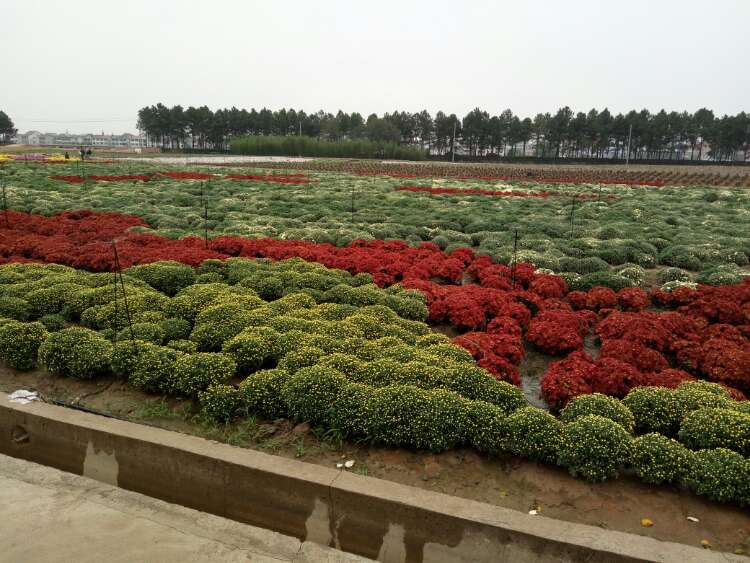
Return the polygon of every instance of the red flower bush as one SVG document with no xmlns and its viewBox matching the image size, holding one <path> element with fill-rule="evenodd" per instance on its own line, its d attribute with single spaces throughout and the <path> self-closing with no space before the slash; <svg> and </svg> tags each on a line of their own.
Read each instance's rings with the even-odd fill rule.
<svg viewBox="0 0 750 563">
<path fill-rule="evenodd" d="M 162 176 L 168 177 L 172 179 L 179 180 L 208 180 L 212 178 L 216 177 L 216 175 L 207 173 L 195 172 L 185 172 L 172 171 L 168 172 L 159 172 L 158 174 Z"/>
<path fill-rule="evenodd" d="M 561 298 L 568 292 L 568 286 L 564 279 L 558 276 L 550 275 L 539 275 L 529 284 L 529 290 L 541 297 L 550 298 Z"/>
<path fill-rule="evenodd" d="M 574 352 L 565 359 L 551 363 L 541 381 L 541 391 L 544 398 L 552 409 L 560 409 L 565 406 L 570 399 L 581 394 L 589 394 L 593 392 L 593 388 L 589 382 L 596 368 L 591 357 L 582 352 Z"/>
<path fill-rule="evenodd" d="M 520 323 L 515 319 L 508 316 L 497 316 L 486 326 L 486 331 L 491 334 L 505 334 L 519 338 L 522 336 L 522 329 Z"/>
<path fill-rule="evenodd" d="M 541 313 L 532 319 L 526 337 L 528 341 L 534 344 L 548 354 L 559 354 L 583 348 L 583 338 L 589 329 L 589 322 L 584 315 L 574 312 L 549 310 Z"/>
<path fill-rule="evenodd" d="M 603 342 L 599 354 L 599 358 L 612 358 L 626 363 L 643 372 L 659 372 L 669 368 L 669 364 L 662 354 L 637 342 L 621 339 L 610 339 Z"/>
<path fill-rule="evenodd" d="M 617 292 L 617 303 L 623 311 L 632 311 L 637 312 L 647 309 L 651 303 L 648 294 L 643 290 L 639 288 L 625 288 Z"/>
<path fill-rule="evenodd" d="M 595 287 L 588 292 L 586 303 L 586 308 L 596 311 L 603 308 L 611 308 L 617 305 L 617 294 L 612 289 L 604 287 Z"/>
<path fill-rule="evenodd" d="M 622 361 L 611 358 L 600 358 L 596 363 L 596 367 L 590 377 L 590 383 L 594 392 L 596 392 L 620 398 L 624 397 L 632 388 L 639 386 L 647 385 L 650 381 L 639 370 L 629 364 Z"/>
</svg>

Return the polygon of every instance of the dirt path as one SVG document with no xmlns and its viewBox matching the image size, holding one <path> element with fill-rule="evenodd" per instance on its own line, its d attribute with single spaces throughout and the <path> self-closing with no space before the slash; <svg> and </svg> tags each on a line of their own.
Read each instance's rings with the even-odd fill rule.
<svg viewBox="0 0 750 563">
<path fill-rule="evenodd" d="M 221 427 L 207 423 L 195 416 L 191 402 L 171 399 L 167 401 L 132 389 L 124 382 L 110 378 L 92 382 L 78 381 L 54 377 L 40 371 L 21 373 L 0 367 L 0 392 L 10 392 L 21 388 L 38 390 L 49 400 L 78 402 L 86 407 L 127 419 L 204 437 L 330 467 L 343 460 L 356 460 L 352 471 L 399 483 L 523 511 L 538 510 L 545 516 L 697 546 L 707 539 L 715 550 L 750 552 L 750 512 L 734 507 L 711 502 L 686 492 L 664 487 L 651 487 L 627 476 L 602 484 L 592 484 L 571 477 L 562 469 L 513 458 L 487 458 L 467 449 L 454 450 L 439 454 L 367 446 L 337 441 L 334 435 L 283 419 L 272 421 L 248 420 Z M 640 525 L 641 518 L 650 518 L 655 524 L 647 528 Z M 699 518 L 698 523 L 687 520 L 688 516 Z"/>
</svg>

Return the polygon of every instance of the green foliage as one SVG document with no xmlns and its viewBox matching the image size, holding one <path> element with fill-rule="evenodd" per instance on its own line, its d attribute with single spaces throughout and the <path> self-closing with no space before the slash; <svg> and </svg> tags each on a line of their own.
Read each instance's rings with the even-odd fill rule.
<svg viewBox="0 0 750 563">
<path fill-rule="evenodd" d="M 634 439 L 632 446 L 630 462 L 636 473 L 644 482 L 657 484 L 666 483 L 679 483 L 685 479 L 694 462 L 692 453 L 677 441 L 657 433 L 649 433 Z"/>
<path fill-rule="evenodd" d="M 709 285 L 728 285 L 741 283 L 746 273 L 740 268 L 733 264 L 723 264 L 701 271 L 695 279 L 697 283 Z"/>
<path fill-rule="evenodd" d="M 222 384 L 212 384 L 204 391 L 200 391 L 198 394 L 199 401 L 202 413 L 210 419 L 217 422 L 224 423 L 228 422 L 237 416 L 242 404 L 242 397 L 240 391 L 236 388 L 230 385 Z"/>
<path fill-rule="evenodd" d="M 705 381 L 691 381 L 682 383 L 675 389 L 674 393 L 678 401 L 680 411 L 679 420 L 681 421 L 684 416 L 690 412 L 702 408 L 729 408 L 732 402 L 726 389 L 719 384 Z"/>
<path fill-rule="evenodd" d="M 631 287 L 634 285 L 631 280 L 613 271 L 599 271 L 586 274 L 571 283 L 571 288 L 577 290 L 584 291 L 588 291 L 595 287 L 599 286 L 608 287 L 616 291 L 627 287 Z"/>
<path fill-rule="evenodd" d="M 347 384 L 345 376 L 339 372 L 320 366 L 312 366 L 310 367 L 302 367 L 290 374 L 286 380 L 282 389 L 282 396 L 290 415 L 299 420 L 309 421 L 314 424 L 327 424 L 329 411 L 335 407 L 339 393 Z"/>
<path fill-rule="evenodd" d="M 131 343 L 124 342 L 116 345 L 116 349 L 121 347 L 123 355 L 132 354 L 128 360 L 123 360 L 123 365 L 127 361 L 131 362 L 132 368 L 126 375 L 130 384 L 137 388 L 150 392 L 174 393 L 173 371 L 179 358 L 183 357 L 183 353 L 168 347 L 160 346 L 140 341 L 134 341 L 143 343 L 134 347 Z"/>
<path fill-rule="evenodd" d="M 130 327 L 126 327 L 117 333 L 116 338 L 119 341 L 131 339 L 137 339 L 157 344 L 162 344 L 165 339 L 165 331 L 159 324 L 148 322 L 135 323 Z"/>
<path fill-rule="evenodd" d="M 264 370 L 253 373 L 240 383 L 239 390 L 242 401 L 243 409 L 250 413 L 255 413 L 266 419 L 272 420 L 285 415 L 287 411 L 282 395 L 284 385 L 289 375 L 284 370 L 278 369 Z"/>
<path fill-rule="evenodd" d="M 635 425 L 634 415 L 629 408 L 616 398 L 597 393 L 582 395 L 573 398 L 562 411 L 560 417 L 563 422 L 568 423 L 572 422 L 577 419 L 591 414 L 598 415 L 618 423 L 629 433 L 633 432 Z"/>
<path fill-rule="evenodd" d="M 372 415 L 368 425 L 370 437 L 375 442 L 396 446 L 408 446 L 435 451 L 441 451 L 453 447 L 467 438 L 466 433 L 469 426 L 469 402 L 452 392 L 441 390 L 430 391 L 407 385 L 382 387 L 373 391 L 370 407 Z"/>
<path fill-rule="evenodd" d="M 564 425 L 558 458 L 558 462 L 569 469 L 572 475 L 579 475 L 591 481 L 602 481 L 618 476 L 619 467 L 629 459 L 632 439 L 626 430 L 620 425 L 612 420 L 592 414 L 578 418 L 569 424 Z"/>
<path fill-rule="evenodd" d="M 176 317 L 171 317 L 161 321 L 159 324 L 161 329 L 164 333 L 163 340 L 168 342 L 174 340 L 185 340 L 189 338 L 192 328 L 191 323 L 185 319 Z"/>
<path fill-rule="evenodd" d="M 175 363 L 171 379 L 171 387 L 178 393 L 189 396 L 195 395 L 202 390 L 213 384 L 226 383 L 236 373 L 236 364 L 230 355 L 219 353 L 200 353 L 188 354 L 179 357 Z"/>
<path fill-rule="evenodd" d="M 52 332 L 56 332 L 63 329 L 66 325 L 66 321 L 61 315 L 57 314 L 49 314 L 42 316 L 39 320 L 45 327 L 48 331 Z"/>
<path fill-rule="evenodd" d="M 679 434 L 680 441 L 688 447 L 693 449 L 726 448 L 737 452 L 745 456 L 750 455 L 750 415 L 726 408 L 701 408 L 686 414 L 681 423 Z"/>
<path fill-rule="evenodd" d="M 225 342 L 222 350 L 232 356 L 241 372 L 253 371 L 259 368 L 269 359 L 275 357 L 275 346 L 280 334 L 271 327 L 251 327 L 244 330 L 236 336 Z"/>
<path fill-rule="evenodd" d="M 750 462 L 738 453 L 723 448 L 700 450 L 694 454 L 694 461 L 686 480 L 689 487 L 697 494 L 706 496 L 710 499 L 721 502 L 734 502 L 744 506 L 750 504 Z"/>
<path fill-rule="evenodd" d="M 182 289 L 191 285 L 195 282 L 195 271 L 192 267 L 178 262 L 170 261 L 162 261 L 143 265 L 139 265 L 128 268 L 123 272 L 128 275 L 143 280 L 151 286 L 159 291 L 171 296 L 175 295 Z"/>
<path fill-rule="evenodd" d="M 379 142 L 362 139 L 351 140 L 331 141 L 322 140 L 306 136 L 287 136 L 253 135 L 246 137 L 240 137 L 232 139 L 230 146 L 232 153 L 249 155 L 298 156 L 321 157 L 380 158 L 410 160 L 424 160 L 425 152 L 417 147 L 403 145 L 397 142 Z"/>
<path fill-rule="evenodd" d="M 508 416 L 506 420 L 507 430 L 507 449 L 513 453 L 530 459 L 552 463 L 556 461 L 563 430 L 563 424 L 551 414 L 535 407 L 529 406 L 517 410 Z"/>
<path fill-rule="evenodd" d="M 113 348 L 111 343 L 95 332 L 81 327 L 71 327 L 50 334 L 39 348 L 38 355 L 40 363 L 52 374 L 56 375 L 81 379 L 90 379 L 108 372 Z"/>
<path fill-rule="evenodd" d="M 193 353 L 198 351 L 197 346 L 195 343 L 189 340 L 181 339 L 171 340 L 166 343 L 166 346 L 175 350 L 187 353 Z"/>
<path fill-rule="evenodd" d="M 279 362 L 278 367 L 292 374 L 302 369 L 315 365 L 321 357 L 325 356 L 325 352 L 319 348 L 304 346 L 291 351 L 285 355 L 283 359 Z"/>
<path fill-rule="evenodd" d="M 676 435 L 682 417 L 683 411 L 678 397 L 673 390 L 662 387 L 636 387 L 629 392 L 627 396 L 623 399 L 623 403 L 634 415 L 636 430 L 641 433 L 650 433 L 654 432 L 668 436 Z"/>
<path fill-rule="evenodd" d="M 0 317 L 4 317 L 14 319 L 20 321 L 26 321 L 30 319 L 32 315 L 31 305 L 24 299 L 18 297 L 6 296 L 0 295 Z"/>
<path fill-rule="evenodd" d="M 504 451 L 508 446 L 508 427 L 506 414 L 497 406 L 481 401 L 474 401 L 469 409 L 470 422 L 467 439 L 469 443 L 479 451 L 494 454 L 498 454 Z"/>
<path fill-rule="evenodd" d="M 656 278 L 658 283 L 662 285 L 669 282 L 676 281 L 685 282 L 690 280 L 690 274 L 682 269 L 674 267 L 668 267 L 658 272 Z"/>
<path fill-rule="evenodd" d="M 13 321 L 0 325 L 0 359 L 9 367 L 19 370 L 28 370 L 35 367 L 39 348 L 49 335 L 43 323 L 37 322 L 25 323 Z"/>
</svg>

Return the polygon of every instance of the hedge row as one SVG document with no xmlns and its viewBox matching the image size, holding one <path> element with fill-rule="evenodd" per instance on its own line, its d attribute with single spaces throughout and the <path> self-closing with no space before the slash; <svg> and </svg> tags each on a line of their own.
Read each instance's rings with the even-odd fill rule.
<svg viewBox="0 0 750 563">
<path fill-rule="evenodd" d="M 634 415 L 618 400 L 598 395 L 581 396 L 572 400 L 559 419 L 537 408 L 526 405 L 513 386 L 500 382 L 505 400 L 495 405 L 479 398 L 473 399 L 444 387 L 423 388 L 413 384 L 395 383 L 380 385 L 378 380 L 356 380 L 330 364 L 345 365 L 340 357 L 336 362 L 323 361 L 291 372 L 281 369 L 261 370 L 251 375 L 237 387 L 220 384 L 210 386 L 198 395 L 205 413 L 223 422 L 250 413 L 269 418 L 286 416 L 337 429 L 345 436 L 369 440 L 374 443 L 440 451 L 460 445 L 470 445 L 481 451 L 494 454 L 508 453 L 566 467 L 572 474 L 595 482 L 614 478 L 625 468 L 631 468 L 644 482 L 683 485 L 714 500 L 750 505 L 750 461 L 719 440 L 699 444 L 700 449 L 695 452 L 672 438 L 654 432 L 635 437 L 629 432 L 635 425 Z M 703 412 L 702 404 L 717 394 L 688 382 L 680 391 L 691 395 L 695 409 L 686 416 L 686 425 L 690 417 Z M 746 425 L 750 416 L 733 410 L 726 410 L 743 418 Z"/>
<path fill-rule="evenodd" d="M 386 303 L 389 296 L 417 302 L 422 299 L 405 290 L 373 290 L 364 278 L 326 288 L 325 277 L 347 278 L 348 274 L 303 271 L 309 266 L 293 262 L 280 264 L 279 279 L 306 278 L 292 282 L 297 290 L 269 301 L 261 298 L 253 287 L 274 264 L 234 258 L 226 263 L 205 262 L 191 278 L 185 269 L 170 263 L 129 270 L 124 278 L 128 307 L 111 275 L 87 274 L 59 266 L 20 265 L 0 266 L 0 297 L 27 302 L 25 320 L 0 318 L 0 359 L 16 369 L 30 369 L 37 361 L 52 374 L 86 379 L 110 371 L 146 391 L 198 398 L 207 416 L 224 421 L 249 413 L 267 417 L 287 416 L 340 430 L 342 434 L 379 443 L 440 451 L 465 443 L 487 453 L 509 453 L 567 467 L 571 473 L 594 481 L 616 477 L 622 468 L 630 466 L 647 482 L 682 483 L 713 499 L 748 504 L 750 419 L 747 404 L 733 401 L 723 387 L 708 383 L 685 383 L 676 389 L 636 388 L 623 401 L 595 394 L 572 399 L 558 418 L 527 404 L 518 387 L 499 381 L 475 364 L 471 355 L 442 335 L 432 333 L 425 323 L 400 316 Z M 362 289 L 386 301 L 332 302 L 303 290 L 316 290 L 325 295 L 342 286 L 341 294 Z M 54 314 L 73 326 L 62 328 L 47 318 L 47 324 L 30 320 Z M 201 275 L 223 280 L 197 284 Z M 244 378 L 238 386 L 231 385 L 236 376 Z"/>
</svg>

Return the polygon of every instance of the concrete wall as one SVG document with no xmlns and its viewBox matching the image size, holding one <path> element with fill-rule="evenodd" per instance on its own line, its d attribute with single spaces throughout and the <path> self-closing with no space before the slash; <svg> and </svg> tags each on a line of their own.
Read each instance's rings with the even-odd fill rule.
<svg viewBox="0 0 750 563">
<path fill-rule="evenodd" d="M 0 397 L 0 453 L 44 464 L 171 502 L 379 560 L 389 562 L 453 561 L 490 562 L 558 561 L 562 562 L 691 561 L 743 561 L 739 556 L 716 554 L 682 545 L 521 513 L 516 511 L 221 444 L 181 434 L 40 403 L 25 405 L 10 404 L 4 395 Z"/>
</svg>

